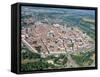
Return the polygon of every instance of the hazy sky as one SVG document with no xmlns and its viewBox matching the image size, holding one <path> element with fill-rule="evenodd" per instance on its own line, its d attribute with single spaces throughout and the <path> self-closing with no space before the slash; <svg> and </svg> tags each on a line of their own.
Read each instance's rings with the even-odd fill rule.
<svg viewBox="0 0 100 77">
<path fill-rule="evenodd" d="M 55 12 L 60 13 L 66 13 L 64 12 L 69 13 L 83 13 L 90 14 L 94 15 L 95 13 L 95 11 L 93 10 L 88 10 L 74 9 L 69 9 L 65 8 L 67 9 L 61 8 L 54 8 L 42 7 L 38 7 L 26 6 L 22 6 L 21 10 L 23 11 L 30 12 L 28 11 L 35 12 L 42 12 L 40 13 L 44 12 L 48 12 L 51 13 L 49 12 L 54 13 L 52 12 L 57 13 Z"/>
</svg>

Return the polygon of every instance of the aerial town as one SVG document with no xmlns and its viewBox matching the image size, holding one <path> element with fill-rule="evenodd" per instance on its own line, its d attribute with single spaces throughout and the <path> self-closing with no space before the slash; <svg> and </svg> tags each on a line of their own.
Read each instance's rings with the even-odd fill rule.
<svg viewBox="0 0 100 77">
<path fill-rule="evenodd" d="M 37 70 L 53 69 L 70 68 L 87 67 L 91 67 L 95 66 L 95 30 L 94 12 L 93 15 L 91 11 L 91 13 L 84 13 L 85 11 L 82 13 L 77 13 L 82 11 L 75 11 L 75 13 L 72 12 L 74 11 L 63 9 L 65 10 L 58 9 L 59 10 L 51 9 L 44 11 L 44 8 L 38 8 L 38 10 L 36 10 L 37 8 L 30 7 L 30 8 L 23 7 L 22 11 L 21 26 L 21 43 L 22 41 L 21 48 L 22 46 L 21 53 L 21 69 L 22 71 Z M 61 12 L 59 11 L 61 10 Z M 29 11 L 26 11 L 27 10 Z M 39 10 L 41 11 L 38 11 Z M 69 14 L 66 14 L 67 13 Z M 91 15 L 88 15 L 89 14 Z M 89 16 L 91 17 L 88 17 Z"/>
<path fill-rule="evenodd" d="M 75 52 L 84 52 L 84 48 L 86 50 L 92 49 L 90 48 L 93 48 L 94 44 L 93 45 L 93 40 L 80 30 L 76 27 L 71 27 L 63 26 L 58 24 L 54 24 L 49 26 L 50 25 L 39 22 L 36 22 L 35 24 L 30 27 L 26 28 L 22 28 L 22 41 L 34 52 L 41 53 L 41 55 L 44 54 L 42 55 L 56 54 L 70 52 L 68 53 Z"/>
</svg>

